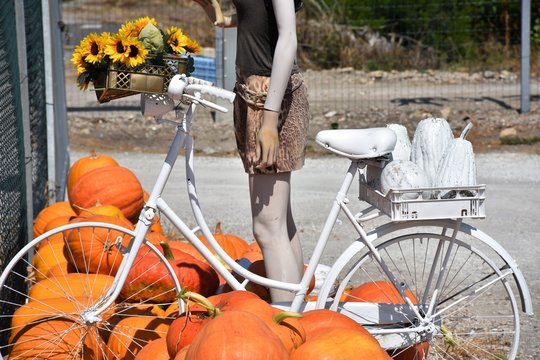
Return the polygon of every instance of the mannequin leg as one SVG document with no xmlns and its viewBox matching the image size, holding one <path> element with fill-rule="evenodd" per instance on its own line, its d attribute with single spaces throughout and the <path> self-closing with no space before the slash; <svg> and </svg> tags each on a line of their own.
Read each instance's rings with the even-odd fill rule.
<svg viewBox="0 0 540 360">
<path fill-rule="evenodd" d="M 299 282 L 303 273 L 303 263 L 300 244 L 290 208 L 290 172 L 286 173 L 250 175 L 249 179 L 253 227 L 254 236 L 262 250 L 265 261 L 266 274 L 269 278 L 289 282 Z M 293 292 L 271 289 L 270 294 L 273 301 L 290 301 L 294 296 Z"/>
</svg>

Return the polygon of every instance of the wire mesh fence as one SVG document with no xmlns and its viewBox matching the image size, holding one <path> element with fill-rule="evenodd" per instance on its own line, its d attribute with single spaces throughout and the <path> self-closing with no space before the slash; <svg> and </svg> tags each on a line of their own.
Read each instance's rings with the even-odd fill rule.
<svg viewBox="0 0 540 360">
<path fill-rule="evenodd" d="M 465 106 L 520 108 L 521 0 L 497 0 L 411 1 L 378 1 L 374 0 L 348 1 L 305 0 L 304 9 L 298 13 L 299 45 L 299 61 L 302 68 L 307 71 L 312 112 L 339 111 L 353 111 L 359 108 L 397 107 L 414 104 L 437 105 L 448 103 L 459 103 Z M 209 57 L 215 56 L 215 37 L 211 24 L 196 3 L 190 0 L 130 2 L 122 0 L 114 1 L 115 7 L 110 7 L 111 2 L 103 0 L 91 1 L 63 1 L 63 20 L 66 25 L 66 60 L 68 96 L 68 106 L 73 110 L 137 109 L 137 100 L 129 98 L 99 107 L 92 92 L 78 92 L 75 83 L 75 75 L 68 60 L 71 49 L 89 32 L 116 31 L 126 21 L 145 16 L 153 17 L 165 26 L 176 25 L 200 42 L 208 51 Z M 540 42 L 532 40 L 531 55 L 530 99 L 537 102 L 540 97 L 540 82 L 538 78 L 540 63 L 538 53 Z M 540 10 L 540 0 L 532 0 L 531 15 L 534 26 Z M 224 8 L 231 2 L 223 0 Z M 349 14 L 356 14 L 352 20 Z"/>
<path fill-rule="evenodd" d="M 0 14 L 0 146 L 0 259 L 0 269 L 4 269 L 4 263 L 13 257 L 16 252 L 26 241 L 26 230 L 28 225 L 26 221 L 25 184 L 24 147 L 23 143 L 19 86 L 18 68 L 16 59 L 17 49 L 16 39 L 9 35 L 14 33 L 15 25 L 15 10 L 13 4 L 3 4 Z M 0 311 L 0 316 L 13 310 L 3 305 Z M 15 288 L 24 286 L 24 282 L 20 284 L 9 284 Z M 0 328 L 5 328 L 4 324 L 0 324 Z M 5 341 L 4 337 L 0 340 Z"/>
</svg>

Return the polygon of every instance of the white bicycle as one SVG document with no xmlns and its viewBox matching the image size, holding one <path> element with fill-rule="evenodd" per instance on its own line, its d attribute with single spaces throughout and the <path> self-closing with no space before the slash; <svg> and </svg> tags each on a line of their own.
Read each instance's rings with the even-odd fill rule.
<svg viewBox="0 0 540 360">
<path fill-rule="evenodd" d="M 291 303 L 275 305 L 294 311 L 327 308 L 343 313 L 365 326 L 391 355 L 396 358 L 405 351 L 419 352 L 418 358 L 441 359 L 513 359 L 517 357 L 520 333 L 520 311 L 532 315 L 532 302 L 525 279 L 512 258 L 493 238 L 462 220 L 484 217 L 485 185 L 463 188 L 392 190 L 385 196 L 368 184 L 387 162 L 395 144 L 395 136 L 391 130 L 383 128 L 321 131 L 317 136 L 317 142 L 332 152 L 351 159 L 300 283 L 287 283 L 262 277 L 241 266 L 220 247 L 204 219 L 197 194 L 191 126 L 195 110 L 199 104 L 222 112 L 227 110 L 209 100 L 208 95 L 233 102 L 234 93 L 215 87 L 204 81 L 177 75 L 169 88 L 169 96 L 161 94 L 142 94 L 143 113 L 159 117 L 176 107 L 173 98 L 188 106 L 174 126 L 175 134 L 159 174 L 134 230 L 111 224 L 94 222 L 68 224 L 43 234 L 30 242 L 5 266 L 0 277 L 0 317 L 12 326 L 0 330 L 0 360 L 23 358 L 33 348 L 37 358 L 49 358 L 55 353 L 54 332 L 60 340 L 74 335 L 77 339 L 72 358 L 111 358 L 108 343 L 102 338 L 123 338 L 122 329 L 117 326 L 119 314 L 140 314 L 132 310 L 158 303 L 162 308 L 175 301 L 182 311 L 183 301 L 175 300 L 182 287 L 167 259 L 146 237 L 156 213 L 169 220 L 227 282 L 234 290 L 244 289 L 248 281 L 293 292 L 295 296 Z M 136 296 L 121 296 L 128 274 L 136 262 L 137 254 L 145 246 L 155 254 L 167 270 L 172 286 L 149 299 L 136 301 Z M 161 195 L 181 149 L 185 149 L 186 181 L 192 211 L 198 226 L 192 230 L 168 205 Z M 331 266 L 317 297 L 306 297 L 308 289 L 340 213 L 344 214 L 352 226 L 350 244 Z M 78 266 L 61 266 L 61 259 L 44 255 L 36 249 L 53 248 L 61 246 L 63 255 Z M 457 195 L 449 200 L 440 196 L 430 198 L 403 196 L 424 191 L 434 192 L 454 189 Z M 91 255 L 77 249 L 83 242 L 96 244 Z M 359 287 L 370 287 L 376 294 L 375 300 L 365 297 L 366 292 L 356 292 Z M 195 233 L 202 232 L 217 256 L 203 244 Z M 348 192 L 355 182 L 360 188 L 351 193 L 361 201 L 349 201 Z M 49 291 L 54 299 L 42 300 L 35 291 Z M 111 275 L 110 282 L 98 286 L 99 275 Z M 68 273 L 77 277 L 77 283 L 65 280 Z M 47 342 L 40 342 L 42 331 L 48 332 Z M 229 268 L 246 279 L 240 283 Z"/>
</svg>

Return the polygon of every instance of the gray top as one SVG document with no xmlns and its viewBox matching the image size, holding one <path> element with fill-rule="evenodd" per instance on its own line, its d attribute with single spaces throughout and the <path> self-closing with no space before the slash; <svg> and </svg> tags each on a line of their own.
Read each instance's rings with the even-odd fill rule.
<svg viewBox="0 0 540 360">
<path fill-rule="evenodd" d="M 236 66 L 251 74 L 258 75 L 267 76 L 271 75 L 274 54 L 279 34 L 273 7 L 271 0 L 233 0 L 236 9 L 238 33 L 237 40 Z M 292 73 L 298 72 L 298 67 L 295 62 L 292 69 Z"/>
</svg>

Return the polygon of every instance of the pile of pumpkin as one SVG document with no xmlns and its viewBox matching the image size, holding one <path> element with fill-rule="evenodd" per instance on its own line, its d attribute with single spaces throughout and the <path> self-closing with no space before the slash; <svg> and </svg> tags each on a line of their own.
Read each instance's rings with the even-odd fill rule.
<svg viewBox="0 0 540 360">
<path fill-rule="evenodd" d="M 471 122 L 464 128 L 459 137 L 455 138 L 448 122 L 443 118 L 427 118 L 420 121 L 415 130 L 412 141 L 410 140 L 406 127 L 400 124 L 390 124 L 386 126 L 395 132 L 397 139 L 396 145 L 392 155 L 392 161 L 387 164 L 380 175 L 380 184 L 376 184 L 385 196 L 390 189 L 407 189 L 424 188 L 459 187 L 476 185 L 476 170 L 475 157 L 472 145 L 466 138 L 472 126 Z M 425 198 L 433 197 L 436 193 L 431 191 L 422 193 L 411 192 L 404 195 L 404 199 L 416 199 L 420 194 Z M 441 196 L 447 195 L 444 192 Z"/>
<path fill-rule="evenodd" d="M 361 326 L 346 316 L 327 310 L 313 310 L 300 314 L 285 312 L 269 304 L 269 290 L 257 284 L 248 284 L 247 291 L 233 291 L 190 243 L 168 239 L 157 216 L 146 238 L 162 251 L 173 267 L 184 290 L 182 294 L 177 294 L 164 266 L 148 247 L 141 248 L 120 295 L 121 304 L 101 314 L 108 325 L 104 327 L 78 327 L 63 339 L 57 350 L 58 354 L 71 351 L 83 337 L 86 350 L 95 359 L 252 359 L 355 359 L 360 358 L 391 359 L 374 337 Z M 30 302 L 20 307 L 13 316 L 13 329 L 31 323 L 32 327 L 23 331 L 13 330 L 9 341 L 16 343 L 11 352 L 11 356 L 39 350 L 42 343 L 23 340 L 39 334 L 45 344 L 47 335 L 70 328 L 70 320 L 60 319 L 36 321 L 36 316 L 48 308 L 62 308 L 67 314 L 77 311 L 77 300 L 84 304 L 89 298 L 98 297 L 110 287 L 122 258 L 120 248 L 127 245 L 130 237 L 125 233 L 88 227 L 56 234 L 37 247 L 33 260 L 34 284 L 29 291 Z M 76 161 L 69 171 L 67 184 L 68 200 L 52 204 L 41 211 L 34 221 L 34 235 L 38 236 L 62 225 L 75 222 L 107 222 L 132 230 L 147 196 L 135 174 L 130 170 L 121 166 L 110 156 L 92 154 Z M 264 260 L 259 247 L 231 234 L 222 234 L 219 223 L 213 235 L 229 256 L 258 274 L 264 275 Z M 403 303 L 396 290 L 386 282 L 364 284 L 344 295 L 346 300 Z M 394 359 L 422 359 L 427 350 L 427 343 L 414 348 L 392 352 Z M 179 312 L 178 295 L 188 304 L 185 312 Z M 83 331 L 92 331 L 94 336 L 83 336 Z M 209 246 L 201 235 L 202 242 Z"/>
</svg>

